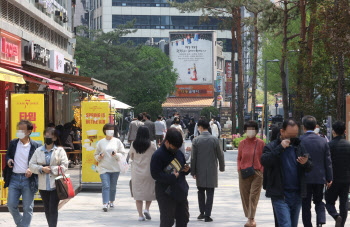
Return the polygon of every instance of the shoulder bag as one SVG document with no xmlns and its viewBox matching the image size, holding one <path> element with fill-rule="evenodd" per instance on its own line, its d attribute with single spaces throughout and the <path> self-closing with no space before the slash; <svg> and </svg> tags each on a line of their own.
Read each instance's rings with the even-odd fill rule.
<svg viewBox="0 0 350 227">
<path fill-rule="evenodd" d="M 256 145 L 254 150 L 253 161 L 252 166 L 245 169 L 241 169 L 241 175 L 243 179 L 245 179 L 251 176 L 255 175 L 254 162 L 255 157 L 255 153 L 257 145 L 258 140 L 257 138 Z"/>
<path fill-rule="evenodd" d="M 75 194 L 72 183 L 70 177 L 65 175 L 62 170 L 60 166 L 58 166 L 58 175 L 60 175 L 60 171 L 62 176 L 58 176 L 55 180 L 56 189 L 58 197 L 61 200 L 74 198 Z"/>
</svg>

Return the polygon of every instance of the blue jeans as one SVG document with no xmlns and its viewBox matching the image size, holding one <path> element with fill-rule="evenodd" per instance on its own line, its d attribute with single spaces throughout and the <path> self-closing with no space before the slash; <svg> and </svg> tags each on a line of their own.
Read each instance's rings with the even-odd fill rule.
<svg viewBox="0 0 350 227">
<path fill-rule="evenodd" d="M 30 187 L 30 179 L 26 178 L 24 174 L 12 174 L 8 191 L 7 206 L 9 211 L 13 217 L 16 225 L 21 227 L 25 227 L 30 226 L 33 214 L 34 200 L 34 194 Z M 21 194 L 22 195 L 23 213 L 23 217 L 19 211 L 18 206 Z"/>
<path fill-rule="evenodd" d="M 109 201 L 113 202 L 115 201 L 116 193 L 116 189 L 117 183 L 119 176 L 120 173 L 118 172 L 106 172 L 108 173 L 100 174 L 100 176 L 102 183 L 102 194 L 103 204 L 105 204 L 109 203 Z"/>
<path fill-rule="evenodd" d="M 276 216 L 279 227 L 297 227 L 302 203 L 302 198 L 301 200 L 300 192 L 298 191 L 289 192 L 285 191 L 284 193 L 285 197 L 284 199 L 272 199 L 272 203 Z"/>
</svg>

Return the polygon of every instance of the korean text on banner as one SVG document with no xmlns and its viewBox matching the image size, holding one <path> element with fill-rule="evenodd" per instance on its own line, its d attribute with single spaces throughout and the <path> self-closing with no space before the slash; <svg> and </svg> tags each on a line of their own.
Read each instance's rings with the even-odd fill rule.
<svg viewBox="0 0 350 227">
<path fill-rule="evenodd" d="M 11 138 L 13 139 L 18 138 L 16 134 L 17 132 L 17 125 L 19 121 L 23 119 L 28 120 L 33 123 L 33 130 L 30 136 L 31 139 L 42 145 L 44 142 L 43 133 L 45 125 L 44 98 L 44 94 L 12 94 L 11 97 Z"/>
<path fill-rule="evenodd" d="M 109 122 L 109 114 L 110 110 L 109 106 L 109 102 L 89 101 L 84 101 L 81 106 L 82 110 L 82 141 L 83 145 L 82 152 L 82 183 L 96 183 L 101 182 L 100 177 L 98 173 L 98 164 L 94 157 L 97 142 L 105 137 L 103 130 L 103 126 Z"/>
</svg>

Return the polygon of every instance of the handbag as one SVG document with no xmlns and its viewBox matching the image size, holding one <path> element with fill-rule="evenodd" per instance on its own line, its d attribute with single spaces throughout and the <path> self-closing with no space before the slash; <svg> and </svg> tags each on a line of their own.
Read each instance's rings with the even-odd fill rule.
<svg viewBox="0 0 350 227">
<path fill-rule="evenodd" d="M 125 157 L 123 155 L 120 159 L 119 157 L 118 164 L 120 169 L 120 173 L 124 174 L 127 173 L 128 169 L 129 169 L 129 165 Z"/>
<path fill-rule="evenodd" d="M 60 171 L 62 176 L 58 176 L 55 180 L 56 189 L 58 197 L 61 200 L 74 198 L 75 194 L 72 183 L 70 177 L 65 175 L 62 170 L 60 166 L 58 168 L 58 175 L 60 175 Z"/>
<path fill-rule="evenodd" d="M 243 179 L 245 179 L 251 176 L 255 175 L 254 162 L 255 157 L 255 153 L 257 145 L 257 141 L 256 140 L 256 145 L 254 150 L 253 161 L 252 166 L 245 169 L 241 169 L 241 175 Z"/>
</svg>

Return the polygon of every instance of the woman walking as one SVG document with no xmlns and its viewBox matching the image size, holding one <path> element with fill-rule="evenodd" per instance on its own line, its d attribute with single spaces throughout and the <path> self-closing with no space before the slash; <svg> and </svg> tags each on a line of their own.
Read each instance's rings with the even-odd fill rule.
<svg viewBox="0 0 350 227">
<path fill-rule="evenodd" d="M 150 136 L 148 128 L 146 126 L 142 126 L 138 128 L 138 129 L 135 141 L 132 144 L 130 148 L 130 159 L 133 160 L 131 166 L 132 188 L 132 192 L 133 196 L 136 201 L 136 205 L 139 215 L 139 221 L 145 221 L 145 216 L 147 220 L 151 220 L 149 209 L 152 201 L 156 199 L 155 194 L 155 182 L 151 175 L 150 171 L 150 167 L 151 159 L 153 154 L 157 149 L 155 143 L 150 141 Z M 145 209 L 143 212 L 143 201 L 146 201 Z"/>
<path fill-rule="evenodd" d="M 126 154 L 123 143 L 118 139 L 114 137 L 114 125 L 109 123 L 104 125 L 103 132 L 107 136 L 98 142 L 94 155 L 95 158 L 98 163 L 98 170 L 102 183 L 102 189 L 103 209 L 106 213 L 109 207 L 114 209 L 114 203 L 116 195 L 116 187 L 120 172 L 120 168 L 118 162 L 122 158 L 126 158 Z"/>
<path fill-rule="evenodd" d="M 49 227 L 56 227 L 58 218 L 58 208 L 59 200 L 56 189 L 55 184 L 55 179 L 59 174 L 59 168 L 64 174 L 68 168 L 68 159 L 65 151 L 62 147 L 58 147 L 54 145 L 58 138 L 58 134 L 55 128 L 47 128 L 44 132 L 45 140 L 45 144 L 37 149 L 33 155 L 29 163 L 29 167 L 32 173 L 38 174 L 38 186 L 41 197 L 44 205 L 45 213 L 48 224 Z"/>
<path fill-rule="evenodd" d="M 247 138 L 241 141 L 239 145 L 238 151 L 237 166 L 239 174 L 239 184 L 241 197 L 243 208 L 245 215 L 248 219 L 244 227 L 256 227 L 255 216 L 256 210 L 260 196 L 263 180 L 263 167 L 260 162 L 263 150 L 265 144 L 263 140 L 257 138 L 256 136 L 258 132 L 258 124 L 254 121 L 249 121 L 244 125 L 244 129 L 247 135 Z M 252 174 L 246 174 L 248 168 L 252 168 L 253 167 L 254 171 L 252 171 Z"/>
</svg>

